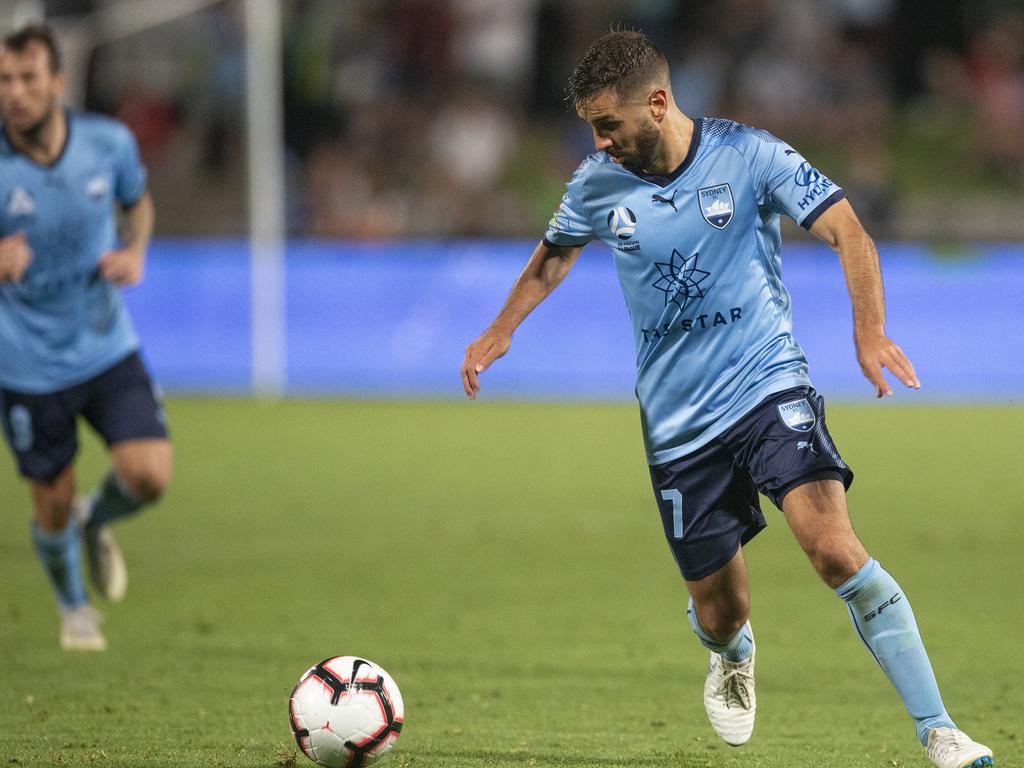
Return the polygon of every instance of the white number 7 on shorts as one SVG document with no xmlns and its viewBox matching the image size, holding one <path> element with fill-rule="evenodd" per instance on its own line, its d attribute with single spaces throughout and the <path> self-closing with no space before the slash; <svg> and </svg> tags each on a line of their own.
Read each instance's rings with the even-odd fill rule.
<svg viewBox="0 0 1024 768">
<path fill-rule="evenodd" d="M 683 527 L 682 508 L 683 500 L 681 492 L 677 489 L 661 490 L 661 496 L 663 500 L 672 500 L 673 514 L 673 538 L 680 539 L 683 537 Z"/>
</svg>

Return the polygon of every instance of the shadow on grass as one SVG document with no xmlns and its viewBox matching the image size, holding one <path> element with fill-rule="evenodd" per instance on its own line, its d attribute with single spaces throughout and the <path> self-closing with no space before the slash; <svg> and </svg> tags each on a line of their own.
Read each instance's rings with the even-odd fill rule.
<svg viewBox="0 0 1024 768">
<path fill-rule="evenodd" d="M 504 764 L 519 764 L 542 768 L 546 766 L 562 768 L 569 766 L 622 766 L 660 768 L 709 768 L 722 765 L 721 757 L 714 755 L 697 756 L 680 752 L 658 756 L 633 756 L 620 758 L 608 757 L 592 757 L 567 754 L 549 754 L 526 751 L 515 751 L 469 750 L 455 751 L 423 750 L 407 754 L 409 768 L 415 767 L 423 759 L 440 766 L 459 760 L 479 761 L 483 765 Z"/>
</svg>

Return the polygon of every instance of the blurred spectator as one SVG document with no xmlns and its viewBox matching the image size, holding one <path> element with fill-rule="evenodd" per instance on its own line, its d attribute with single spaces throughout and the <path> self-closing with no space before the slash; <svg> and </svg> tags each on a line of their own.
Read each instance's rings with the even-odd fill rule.
<svg viewBox="0 0 1024 768">
<path fill-rule="evenodd" d="M 336 97 L 334 84 L 338 63 L 335 53 L 338 47 L 336 28 L 338 16 L 343 16 L 351 28 L 358 30 L 362 25 L 359 10 L 344 4 L 340 12 L 322 3 L 299 0 L 292 8 L 292 12 L 285 25 L 283 45 L 284 132 L 286 145 L 304 161 L 308 160 L 312 148 L 323 138 L 336 135 L 342 126 L 346 104 Z M 372 72 L 357 72 L 363 75 L 373 84 Z"/>
<path fill-rule="evenodd" d="M 396 0 L 385 23 L 376 26 L 380 33 L 391 37 L 387 47 L 362 48 L 369 60 L 380 64 L 380 50 L 388 50 L 394 63 L 395 77 L 400 93 L 409 98 L 422 100 L 439 98 L 450 85 L 454 70 L 452 46 L 455 33 L 455 20 L 448 0 Z M 348 42 L 354 43 L 353 37 L 350 33 Z"/>
<path fill-rule="evenodd" d="M 1009 2 L 935 5 L 925 0 L 728 0 L 700 5 L 664 0 L 291 0 L 284 4 L 283 69 L 290 229 L 294 234 L 333 237 L 398 237 L 484 235 L 537 236 L 558 201 L 564 181 L 593 144 L 590 132 L 563 101 L 565 82 L 577 56 L 612 24 L 638 25 L 662 48 L 672 64 L 673 87 L 684 111 L 694 116 L 717 115 L 759 125 L 794 144 L 844 186 L 871 231 L 880 236 L 974 236 L 970 204 L 984 213 L 991 238 L 1024 236 L 1022 217 L 1005 212 L 1020 202 L 1004 192 L 1024 185 L 1024 15 Z M 129 120 L 139 135 L 161 203 L 162 232 L 240 233 L 246 219 L 244 159 L 244 44 L 241 0 L 227 0 L 95 50 L 90 63 L 90 103 Z M 98 5 L 84 1 L 65 4 L 70 24 Z M 59 15 L 59 1 L 51 0 L 46 11 Z"/>
<path fill-rule="evenodd" d="M 979 119 L 976 124 L 978 137 L 975 148 L 987 166 L 988 170 L 1018 185 L 1024 184 L 1024 14 L 1018 13 L 1006 17 L 982 29 L 972 40 L 969 47 L 968 72 L 971 82 L 971 91 Z"/>
<path fill-rule="evenodd" d="M 241 144 L 238 131 L 242 127 L 245 78 L 243 24 L 244 9 L 240 0 L 231 0 L 218 9 L 205 11 L 208 22 L 204 26 L 216 54 L 208 59 L 208 73 L 204 78 L 205 87 L 200 88 L 196 108 L 201 111 L 203 125 L 202 169 L 210 173 L 222 174 L 241 163 Z"/>
</svg>

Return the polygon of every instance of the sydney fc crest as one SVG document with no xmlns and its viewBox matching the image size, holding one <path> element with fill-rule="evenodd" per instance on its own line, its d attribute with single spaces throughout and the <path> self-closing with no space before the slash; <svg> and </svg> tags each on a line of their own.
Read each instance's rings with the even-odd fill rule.
<svg viewBox="0 0 1024 768">
<path fill-rule="evenodd" d="M 724 229 L 732 219 L 734 210 L 734 204 L 731 189 L 728 183 L 699 189 L 697 194 L 697 198 L 703 218 L 712 226 L 720 230 Z"/>
<path fill-rule="evenodd" d="M 107 193 L 109 186 L 107 179 L 102 176 L 96 176 L 88 181 L 86 188 L 87 193 L 90 198 L 94 200 L 102 199 Z"/>
<path fill-rule="evenodd" d="M 800 432 L 809 432 L 814 426 L 816 422 L 815 414 L 806 398 L 784 403 L 777 406 L 782 421 L 789 429 Z"/>
</svg>

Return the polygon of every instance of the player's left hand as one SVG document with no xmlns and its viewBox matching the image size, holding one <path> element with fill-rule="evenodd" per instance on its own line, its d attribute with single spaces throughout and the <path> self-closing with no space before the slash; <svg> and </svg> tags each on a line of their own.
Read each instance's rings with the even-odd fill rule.
<svg viewBox="0 0 1024 768">
<path fill-rule="evenodd" d="M 881 332 L 874 334 L 857 334 L 856 339 L 857 356 L 863 375 L 876 386 L 876 397 L 893 396 L 893 391 L 882 372 L 882 368 L 886 368 L 909 388 L 919 389 L 921 385 L 912 365 L 902 349 Z"/>
<path fill-rule="evenodd" d="M 142 280 L 144 268 L 144 253 L 131 247 L 107 252 L 99 259 L 99 270 L 102 278 L 118 286 L 133 286 Z"/>
<path fill-rule="evenodd" d="M 471 400 L 475 400 L 480 390 L 479 375 L 485 371 L 495 360 L 503 356 L 510 349 L 511 339 L 511 334 L 491 326 L 481 336 L 467 347 L 461 370 L 461 378 L 467 397 Z"/>
</svg>

